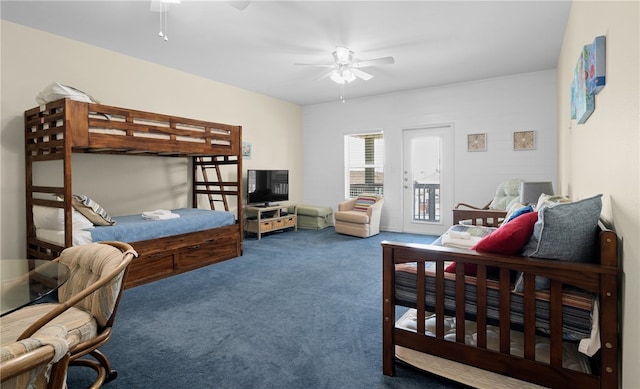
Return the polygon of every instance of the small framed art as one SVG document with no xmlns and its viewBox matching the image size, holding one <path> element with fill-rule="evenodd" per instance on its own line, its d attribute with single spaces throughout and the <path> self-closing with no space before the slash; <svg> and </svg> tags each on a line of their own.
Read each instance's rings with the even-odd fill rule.
<svg viewBox="0 0 640 389">
<path fill-rule="evenodd" d="M 251 159 L 252 149 L 252 144 L 248 142 L 243 142 L 242 145 L 242 155 L 243 159 Z"/>
<path fill-rule="evenodd" d="M 513 150 L 531 150 L 535 149 L 535 131 L 517 131 L 513 133 Z"/>
<path fill-rule="evenodd" d="M 467 134 L 467 151 L 487 151 L 487 133 L 477 133 L 475 134 Z"/>
</svg>

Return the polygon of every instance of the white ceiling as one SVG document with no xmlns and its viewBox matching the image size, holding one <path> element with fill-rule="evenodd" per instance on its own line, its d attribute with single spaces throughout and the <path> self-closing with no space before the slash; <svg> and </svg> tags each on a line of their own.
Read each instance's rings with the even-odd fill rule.
<svg viewBox="0 0 640 389">
<path fill-rule="evenodd" d="M 0 15 L 3 19 L 35 28 L 294 103 L 304 105 L 339 100 L 340 88 L 327 77 L 327 68 L 294 65 L 298 63 L 331 63 L 335 46 L 345 46 L 354 51 L 357 59 L 364 60 L 393 55 L 396 63 L 364 69 L 376 77 L 368 81 L 356 80 L 345 87 L 345 97 L 351 98 L 476 80 L 555 68 L 571 4 L 569 0 L 541 1 L 268 1 L 253 0 L 243 11 L 231 5 L 229 1 L 204 1 L 182 0 L 181 4 L 171 5 L 167 17 L 169 41 L 165 41 L 157 35 L 160 29 L 160 13 L 150 11 L 150 1 L 11 1 L 1 0 Z"/>
</svg>

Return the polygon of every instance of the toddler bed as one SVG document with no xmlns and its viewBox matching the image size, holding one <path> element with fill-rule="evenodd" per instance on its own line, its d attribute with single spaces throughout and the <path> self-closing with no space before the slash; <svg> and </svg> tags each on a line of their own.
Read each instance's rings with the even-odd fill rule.
<svg viewBox="0 0 640 389">
<path fill-rule="evenodd" d="M 586 263 L 534 256 L 545 253 L 539 249 L 550 239 L 543 231 L 552 232 L 560 209 L 568 210 L 567 205 L 540 210 L 540 215 L 531 214 L 535 228 L 525 247 L 512 254 L 481 251 L 444 246 L 383 242 L 383 374 L 393 375 L 397 359 L 472 386 L 485 387 L 540 385 L 546 387 L 617 388 L 619 380 L 618 353 L 618 263 L 616 234 L 596 220 L 595 227 L 589 234 L 594 245 L 587 250 L 597 253 L 596 260 Z M 485 227 L 455 225 L 450 231 L 481 230 L 489 241 L 495 237 L 497 229 Z M 516 255 L 521 251 L 525 252 L 535 246 L 538 251 L 530 257 Z M 561 247 L 559 251 L 571 258 L 571 248 Z M 575 241 L 570 237 L 558 236 L 569 244 Z M 580 207 L 580 201 L 570 207 Z"/>
<path fill-rule="evenodd" d="M 242 187 L 241 126 L 230 125 L 122 108 L 64 98 L 25 111 L 25 146 L 27 254 L 29 258 L 52 259 L 57 257 L 64 248 L 93 241 L 115 239 L 132 244 L 140 256 L 131 264 L 124 287 L 131 287 L 242 255 Z M 191 162 L 191 208 L 173 210 L 180 218 L 165 220 L 143 220 L 140 214 L 118 217 L 114 226 L 103 218 L 107 213 L 91 199 L 74 193 L 72 186 L 72 153 L 131 155 L 188 158 Z M 62 174 L 60 186 L 41 186 L 33 181 L 40 162 L 60 161 Z M 91 222 L 78 216 L 77 210 L 82 210 Z M 161 227 L 162 231 L 156 232 L 150 226 Z"/>
</svg>

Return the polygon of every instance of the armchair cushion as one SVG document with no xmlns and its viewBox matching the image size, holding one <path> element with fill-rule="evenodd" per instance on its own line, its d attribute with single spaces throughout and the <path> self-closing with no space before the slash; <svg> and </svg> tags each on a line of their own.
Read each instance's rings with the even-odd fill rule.
<svg viewBox="0 0 640 389">
<path fill-rule="evenodd" d="M 366 212 L 358 211 L 354 210 L 352 211 L 342 211 L 336 214 L 336 220 L 352 223 L 363 224 L 368 224 L 370 220 L 369 216 Z"/>
</svg>

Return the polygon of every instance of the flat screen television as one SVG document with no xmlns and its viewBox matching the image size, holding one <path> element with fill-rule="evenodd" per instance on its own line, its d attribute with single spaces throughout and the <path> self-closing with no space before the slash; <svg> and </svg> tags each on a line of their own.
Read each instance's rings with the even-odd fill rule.
<svg viewBox="0 0 640 389">
<path fill-rule="evenodd" d="M 263 205 L 267 206 L 274 202 L 289 200 L 289 191 L 288 170 L 267 170 L 249 169 L 247 172 L 247 203 L 254 205 Z"/>
</svg>

